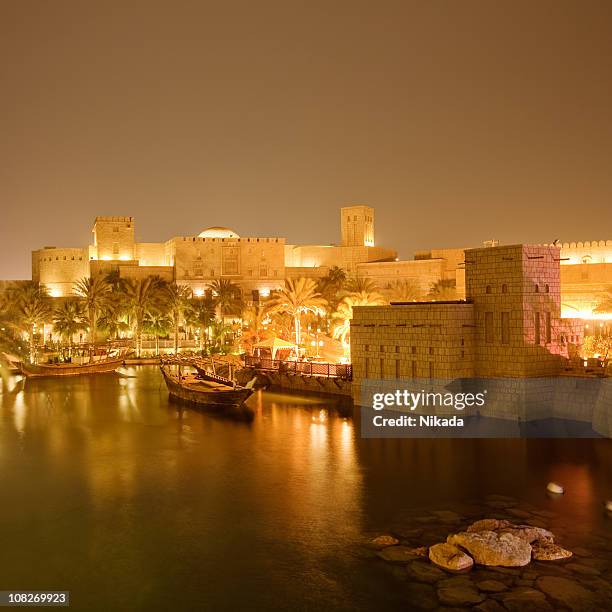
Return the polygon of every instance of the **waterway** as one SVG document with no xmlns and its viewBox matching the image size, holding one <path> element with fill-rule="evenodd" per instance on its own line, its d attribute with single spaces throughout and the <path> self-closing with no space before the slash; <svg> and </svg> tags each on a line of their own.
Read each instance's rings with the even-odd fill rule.
<svg viewBox="0 0 612 612">
<path fill-rule="evenodd" d="M 74 610 L 383 610 L 410 609 L 393 576 L 364 552 L 363 541 L 396 525 L 406 513 L 461 508 L 493 493 L 515 497 L 555 513 L 560 530 L 610 535 L 612 523 L 602 512 L 602 500 L 612 498 L 612 441 L 607 439 L 407 440 L 373 440 L 360 438 L 358 417 L 344 417 L 335 410 L 334 401 L 260 391 L 248 400 L 257 413 L 252 424 L 237 423 L 171 404 L 156 367 L 128 367 L 123 374 L 65 380 L 22 381 L 19 377 L 4 377 L 0 401 L 0 589 L 69 590 Z M 550 500 L 544 489 L 550 479 L 564 483 L 567 494 Z"/>
</svg>

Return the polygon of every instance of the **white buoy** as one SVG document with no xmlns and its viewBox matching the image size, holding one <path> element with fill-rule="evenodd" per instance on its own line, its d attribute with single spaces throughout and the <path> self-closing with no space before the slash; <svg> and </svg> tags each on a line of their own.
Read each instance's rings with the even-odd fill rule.
<svg viewBox="0 0 612 612">
<path fill-rule="evenodd" d="M 564 494 L 564 488 L 560 484 L 553 482 L 549 482 L 546 488 L 549 493 L 551 493 L 559 495 Z"/>
</svg>

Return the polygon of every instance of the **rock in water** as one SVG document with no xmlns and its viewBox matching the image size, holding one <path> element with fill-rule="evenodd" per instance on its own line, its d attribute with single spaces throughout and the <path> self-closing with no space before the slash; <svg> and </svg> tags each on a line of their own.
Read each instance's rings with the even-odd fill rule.
<svg viewBox="0 0 612 612">
<path fill-rule="evenodd" d="M 518 567 L 526 565 L 531 561 L 531 554 L 532 550 L 530 544 L 523 539 L 509 533 L 498 534 L 492 531 L 483 531 L 479 532 L 463 532 L 447 537 L 447 543 L 455 545 L 467 550 L 477 564 L 492 566 Z"/>
<path fill-rule="evenodd" d="M 464 571 L 470 569 L 474 563 L 473 559 L 454 545 L 446 543 L 439 543 L 429 548 L 429 557 L 432 563 L 444 569 L 455 572 Z"/>
<path fill-rule="evenodd" d="M 493 518 L 488 518 L 479 520 L 472 524 L 467 528 L 467 532 L 494 531 L 511 526 L 512 526 L 512 523 L 506 520 L 502 520 Z"/>
<path fill-rule="evenodd" d="M 543 561 L 550 561 L 569 558 L 573 553 L 550 541 L 546 540 L 536 540 L 532 545 L 532 555 L 534 560 Z"/>
<path fill-rule="evenodd" d="M 546 488 L 549 493 L 558 494 L 564 494 L 564 488 L 560 484 L 552 482 L 549 482 Z"/>
<path fill-rule="evenodd" d="M 551 542 L 554 540 L 554 535 L 546 529 L 529 525 L 515 525 L 511 524 L 508 527 L 500 529 L 497 533 L 510 533 L 524 540 L 529 543 L 531 543 L 537 540 L 547 540 Z"/>
<path fill-rule="evenodd" d="M 371 545 L 377 548 L 382 548 L 399 544 L 399 540 L 391 535 L 381 535 L 371 540 Z"/>
<path fill-rule="evenodd" d="M 607 512 L 611 512 L 612 514 L 612 500 L 610 500 L 605 502 L 605 508 Z"/>
<path fill-rule="evenodd" d="M 403 546 L 393 546 L 386 547 L 376 553 L 379 557 L 388 562 L 395 563 L 407 563 L 419 558 L 412 551 L 413 549 Z"/>
</svg>

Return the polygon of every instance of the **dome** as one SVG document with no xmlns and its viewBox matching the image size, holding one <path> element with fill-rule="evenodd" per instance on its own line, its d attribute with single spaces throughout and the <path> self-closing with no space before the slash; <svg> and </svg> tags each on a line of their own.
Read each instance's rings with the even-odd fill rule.
<svg viewBox="0 0 612 612">
<path fill-rule="evenodd" d="M 239 238 L 238 234 L 229 228 L 225 227 L 218 227 L 210 227 L 206 229 L 199 234 L 199 237 L 204 238 Z"/>
</svg>

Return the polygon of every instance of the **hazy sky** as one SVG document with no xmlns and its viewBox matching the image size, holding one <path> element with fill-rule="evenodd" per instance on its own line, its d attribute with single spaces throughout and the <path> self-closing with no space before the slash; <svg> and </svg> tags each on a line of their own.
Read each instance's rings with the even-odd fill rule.
<svg viewBox="0 0 612 612">
<path fill-rule="evenodd" d="M 205 2 L 0 0 L 0 279 L 30 277 L 30 250 L 46 245 L 86 246 L 95 215 L 135 215 L 137 240 L 158 242 L 174 235 L 193 235 L 210 225 L 228 225 L 242 235 L 283 236 L 293 243 L 332 243 L 339 238 L 338 207 L 351 201 L 376 207 L 376 243 L 397 248 L 405 258 L 418 248 L 477 245 L 493 237 L 505 242 L 612 239 L 612 2 L 578 1 L 352 1 Z"/>
</svg>

